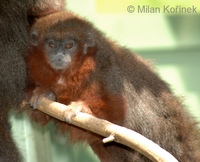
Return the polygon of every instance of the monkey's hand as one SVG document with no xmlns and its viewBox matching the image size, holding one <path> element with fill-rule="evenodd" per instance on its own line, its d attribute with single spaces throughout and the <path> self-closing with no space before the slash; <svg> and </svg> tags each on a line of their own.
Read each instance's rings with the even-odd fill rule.
<svg viewBox="0 0 200 162">
<path fill-rule="evenodd" d="M 78 102 L 71 102 L 70 106 L 69 104 L 68 107 L 68 111 L 67 109 L 64 113 L 65 119 L 66 122 L 71 123 L 72 118 L 76 116 L 79 112 L 83 112 L 85 113 L 92 114 L 92 113 L 91 111 L 85 103 L 81 101 L 76 101 Z"/>
<path fill-rule="evenodd" d="M 51 100 L 55 101 L 56 99 L 56 97 L 53 92 L 50 91 L 42 88 L 40 87 L 38 87 L 33 90 L 33 94 L 31 98 L 30 99 L 30 105 L 33 109 L 37 109 L 38 106 L 42 97 L 46 97 Z"/>
</svg>

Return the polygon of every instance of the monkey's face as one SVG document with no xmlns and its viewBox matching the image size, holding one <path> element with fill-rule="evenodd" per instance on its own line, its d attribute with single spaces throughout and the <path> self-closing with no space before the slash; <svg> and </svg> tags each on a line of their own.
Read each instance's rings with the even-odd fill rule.
<svg viewBox="0 0 200 162">
<path fill-rule="evenodd" d="M 68 12 L 62 12 L 62 16 L 59 14 L 54 14 L 38 19 L 30 31 L 30 52 L 39 57 L 43 58 L 44 62 L 51 66 L 53 70 L 64 71 L 73 68 L 74 62 L 76 67 L 81 64 L 82 61 L 86 58 L 96 54 L 98 50 L 92 26 L 86 22 L 79 19 L 74 16 L 70 17 Z"/>
<path fill-rule="evenodd" d="M 61 70 L 66 69 L 70 64 L 74 56 L 77 52 L 78 48 L 78 45 L 76 41 L 72 39 L 62 39 L 48 38 L 45 42 L 45 50 L 48 60 L 50 64 L 54 69 Z"/>
</svg>

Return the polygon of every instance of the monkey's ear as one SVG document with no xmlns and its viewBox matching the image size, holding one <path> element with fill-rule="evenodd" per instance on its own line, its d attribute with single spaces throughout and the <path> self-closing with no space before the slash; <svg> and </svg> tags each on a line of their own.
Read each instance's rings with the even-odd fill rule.
<svg viewBox="0 0 200 162">
<path fill-rule="evenodd" d="M 97 50 L 95 40 L 92 33 L 88 33 L 87 38 L 84 45 L 83 53 L 86 54 L 92 53 L 96 53 Z"/>
<path fill-rule="evenodd" d="M 31 45 L 36 46 L 38 45 L 38 32 L 37 31 L 33 31 L 32 33 L 31 31 L 30 38 Z"/>
</svg>

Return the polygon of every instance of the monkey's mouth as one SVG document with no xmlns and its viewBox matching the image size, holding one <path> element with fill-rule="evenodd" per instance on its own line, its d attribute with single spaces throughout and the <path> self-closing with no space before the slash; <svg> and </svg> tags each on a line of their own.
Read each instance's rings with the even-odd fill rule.
<svg viewBox="0 0 200 162">
<path fill-rule="evenodd" d="M 52 67 L 58 70 L 63 70 L 67 68 L 67 66 L 68 68 L 71 62 L 69 61 L 57 60 L 55 60 L 51 62 Z"/>
</svg>

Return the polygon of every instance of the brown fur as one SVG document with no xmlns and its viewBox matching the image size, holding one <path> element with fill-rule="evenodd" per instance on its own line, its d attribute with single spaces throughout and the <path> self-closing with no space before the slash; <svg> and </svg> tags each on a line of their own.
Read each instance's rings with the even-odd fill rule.
<svg viewBox="0 0 200 162">
<path fill-rule="evenodd" d="M 57 96 L 57 101 L 66 104 L 75 101 L 85 107 L 84 111 L 92 114 L 97 117 L 108 120 L 112 122 L 134 130 L 140 133 L 155 142 L 175 156 L 180 162 L 196 162 L 200 161 L 199 131 L 197 129 L 195 121 L 187 114 L 180 100 L 174 96 L 166 83 L 157 76 L 149 63 L 129 50 L 113 42 L 106 37 L 89 22 L 70 12 L 63 12 L 50 15 L 40 19 L 33 26 L 32 31 L 36 31 L 39 33 L 38 42 L 38 46 L 32 46 L 30 49 L 30 54 L 27 58 L 27 62 L 30 81 L 34 83 L 36 87 L 52 91 Z M 58 121 L 56 122 L 62 131 L 67 130 L 70 132 L 72 141 L 85 140 L 89 143 L 102 162 L 124 161 L 125 162 L 148 162 L 149 160 L 140 154 L 124 146 L 114 143 L 103 145 L 101 141 L 102 137 L 88 132 L 73 126 L 69 126 Z M 74 58 L 70 66 L 66 69 L 61 71 L 53 69 L 48 62 L 44 48 L 45 36 L 51 33 L 55 33 L 62 38 L 70 37 L 74 39 L 80 44 L 79 49 Z M 83 47 L 90 32 L 95 41 L 95 46 L 88 50 L 87 54 L 83 54 Z M 31 117 L 37 116 L 39 112 L 35 111 Z M 42 121 L 46 119 L 47 123 L 50 118 L 46 118 L 44 114 Z"/>
<path fill-rule="evenodd" d="M 8 114 L 11 107 L 15 108 L 19 107 L 19 104 L 22 100 L 24 96 L 24 90 L 26 86 L 26 67 L 24 59 L 24 56 L 27 55 L 28 50 L 29 34 L 28 34 L 31 24 L 29 24 L 34 22 L 36 17 L 40 17 L 46 14 L 51 13 L 62 10 L 65 8 L 64 0 L 15 0 L 2 0 L 0 3 L 0 67 L 0 139 L 0 162 L 21 162 L 22 160 L 14 143 L 11 137 L 10 132 L 10 126 L 8 122 Z"/>
</svg>

